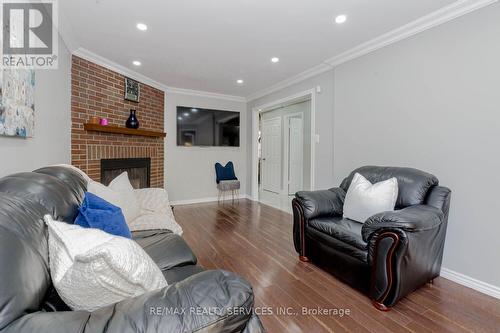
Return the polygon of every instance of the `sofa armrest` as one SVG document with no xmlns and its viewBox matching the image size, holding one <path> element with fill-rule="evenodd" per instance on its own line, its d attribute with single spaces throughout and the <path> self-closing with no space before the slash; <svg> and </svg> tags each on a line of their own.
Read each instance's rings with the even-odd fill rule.
<svg viewBox="0 0 500 333">
<path fill-rule="evenodd" d="M 385 229 L 400 229 L 409 232 L 417 232 L 436 228 L 443 222 L 444 216 L 443 212 L 439 209 L 428 205 L 415 205 L 399 210 L 379 213 L 371 217 L 363 224 L 362 231 L 363 241 L 368 242 L 371 235 L 378 231 Z"/>
<path fill-rule="evenodd" d="M 254 301 L 252 288 L 246 281 L 232 273 L 219 270 L 202 272 L 158 291 L 152 292 L 108 306 L 90 313 L 84 311 L 47 313 L 39 312 L 27 315 L 22 317 L 5 328 L 5 332 L 28 332 L 51 333 L 56 332 L 94 333 L 151 332 L 243 332 L 256 333 L 265 332 L 258 318 L 254 318 L 253 309 Z"/>
<path fill-rule="evenodd" d="M 342 215 L 343 211 L 343 206 L 346 193 L 342 188 L 333 188 L 328 190 L 312 191 L 301 191 L 296 193 L 295 197 L 302 208 L 305 219 L 310 219 L 322 216 Z"/>
</svg>

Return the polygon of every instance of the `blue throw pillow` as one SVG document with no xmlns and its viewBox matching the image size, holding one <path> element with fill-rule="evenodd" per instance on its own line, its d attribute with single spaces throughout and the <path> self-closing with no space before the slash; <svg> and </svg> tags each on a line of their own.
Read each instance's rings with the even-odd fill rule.
<svg viewBox="0 0 500 333">
<path fill-rule="evenodd" d="M 122 212 L 120 208 L 115 206 L 101 198 L 87 191 L 82 205 L 79 209 L 79 213 L 74 223 L 85 228 L 92 228 L 99 229 L 111 234 L 124 237 L 131 239 L 132 236 Z"/>
<path fill-rule="evenodd" d="M 230 161 L 224 166 L 223 166 L 219 163 L 215 163 L 216 175 L 216 179 L 217 185 L 220 181 L 227 180 L 237 180 L 237 177 L 235 176 L 234 167 L 233 163 Z"/>
</svg>

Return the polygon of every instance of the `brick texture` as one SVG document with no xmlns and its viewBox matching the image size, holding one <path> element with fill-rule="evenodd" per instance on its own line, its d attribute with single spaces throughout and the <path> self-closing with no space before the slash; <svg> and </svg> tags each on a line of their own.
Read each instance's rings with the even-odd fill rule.
<svg viewBox="0 0 500 333">
<path fill-rule="evenodd" d="M 164 187 L 164 139 L 85 131 L 83 126 L 91 117 L 95 116 L 108 119 L 110 125 L 124 126 L 131 109 L 136 109 L 141 129 L 160 131 L 164 131 L 164 92 L 144 84 L 140 83 L 140 102 L 136 103 L 124 100 L 124 76 L 76 56 L 72 56 L 71 99 L 71 115 L 72 119 L 71 138 L 71 156 L 72 164 L 87 173 L 93 180 L 100 181 L 100 160 L 114 158 L 151 158 L 151 187 Z"/>
</svg>

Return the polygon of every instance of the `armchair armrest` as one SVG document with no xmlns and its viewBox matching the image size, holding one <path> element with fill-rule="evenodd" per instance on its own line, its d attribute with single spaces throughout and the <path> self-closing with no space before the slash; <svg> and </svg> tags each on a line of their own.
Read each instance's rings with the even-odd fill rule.
<svg viewBox="0 0 500 333">
<path fill-rule="evenodd" d="M 444 214 L 440 209 L 426 205 L 415 205 L 400 210 L 380 213 L 369 218 L 364 224 L 362 228 L 362 236 L 364 241 L 367 242 L 373 233 L 382 229 L 399 229 L 410 232 L 422 231 L 436 228 L 441 224 L 444 218 Z"/>
<path fill-rule="evenodd" d="M 328 190 L 312 191 L 303 191 L 297 192 L 295 196 L 298 202 L 301 206 L 303 210 L 304 216 L 306 219 L 310 219 L 322 216 L 342 215 L 343 211 L 343 206 L 346 193 L 342 188 L 333 188 Z"/>
<path fill-rule="evenodd" d="M 237 332 L 260 333 L 264 330 L 258 318 L 253 315 L 254 298 L 251 286 L 243 279 L 231 273 L 219 270 L 202 272 L 160 290 L 152 292 L 108 306 L 90 313 L 84 311 L 47 313 L 41 312 L 25 315 L 5 328 L 5 332 L 30 332 L 51 333 L 57 331 L 72 333 L 119 333 L 132 331 L 137 332 L 227 332 Z"/>
</svg>

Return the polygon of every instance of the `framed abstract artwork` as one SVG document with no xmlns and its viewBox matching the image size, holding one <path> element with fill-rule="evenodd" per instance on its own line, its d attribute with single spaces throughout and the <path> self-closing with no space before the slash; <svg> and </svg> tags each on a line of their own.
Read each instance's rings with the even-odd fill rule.
<svg viewBox="0 0 500 333">
<path fill-rule="evenodd" d="M 34 136 L 35 116 L 34 118 L 35 108 L 34 98 L 35 80 L 35 71 L 28 69 L 4 69 L 0 71 L 0 135 L 26 138 Z"/>
<path fill-rule="evenodd" d="M 139 82 L 129 78 L 125 78 L 125 100 L 126 100 L 134 102 L 139 102 L 140 88 Z"/>
</svg>

